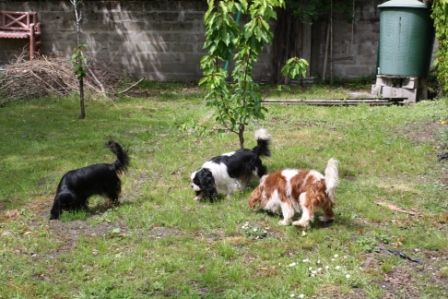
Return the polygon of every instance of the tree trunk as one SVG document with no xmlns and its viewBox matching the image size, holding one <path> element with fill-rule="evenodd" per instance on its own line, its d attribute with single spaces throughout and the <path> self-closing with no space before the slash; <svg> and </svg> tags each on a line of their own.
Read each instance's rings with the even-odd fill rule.
<svg viewBox="0 0 448 299">
<path fill-rule="evenodd" d="M 80 98 L 80 119 L 84 119 L 86 116 L 85 110 L 84 95 L 84 84 L 82 76 L 79 80 L 79 84 Z"/>
<path fill-rule="evenodd" d="M 245 143 L 244 136 L 245 126 L 244 124 L 240 124 L 239 127 L 238 134 L 240 146 L 241 149 L 244 149 L 244 141 Z"/>
</svg>

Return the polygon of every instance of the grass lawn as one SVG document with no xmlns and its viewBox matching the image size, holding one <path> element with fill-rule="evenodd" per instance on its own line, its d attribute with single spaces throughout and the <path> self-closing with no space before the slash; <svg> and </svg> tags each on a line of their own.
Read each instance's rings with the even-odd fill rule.
<svg viewBox="0 0 448 299">
<path fill-rule="evenodd" d="M 447 118 L 447 100 L 427 101 L 404 107 L 340 107 L 270 106 L 266 119 L 250 126 L 246 134 L 246 146 L 254 147 L 253 132 L 260 126 L 268 128 L 273 137 L 271 157 L 263 160 L 270 170 L 292 167 L 323 169 L 331 156 L 340 160 L 341 181 L 337 191 L 336 219 L 330 226 L 323 226 L 317 222 L 305 233 L 293 227 L 278 226 L 280 218 L 249 210 L 247 203 L 250 189 L 212 204 L 195 202 L 189 186 L 189 176 L 206 158 L 238 148 L 237 137 L 220 131 L 197 89 L 183 86 L 145 83 L 129 97 L 111 101 L 88 101 L 86 120 L 78 120 L 78 103 L 76 98 L 47 98 L 5 104 L 0 110 L 0 298 L 352 298 L 444 298 L 448 292 L 448 162 L 437 162 L 437 155 L 448 140 L 448 133 L 439 120 Z M 61 221 L 48 221 L 49 211 L 58 181 L 65 171 L 93 163 L 113 161 L 113 156 L 103 145 L 110 136 L 130 150 L 131 167 L 123 179 L 122 206 L 106 210 L 104 199 L 91 199 L 89 213 L 64 213 Z M 405 209 L 414 209 L 420 216 L 396 212 L 377 205 L 375 201 L 386 201 Z M 396 249 L 411 257 L 420 260 L 419 264 L 390 253 L 386 249 Z M 311 88 L 302 92 L 309 98 L 328 93 Z M 292 98 L 297 90 L 289 90 Z"/>
</svg>

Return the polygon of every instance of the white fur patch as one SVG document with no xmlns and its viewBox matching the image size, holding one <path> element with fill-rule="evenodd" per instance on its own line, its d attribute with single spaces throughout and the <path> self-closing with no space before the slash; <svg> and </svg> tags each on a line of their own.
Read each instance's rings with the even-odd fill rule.
<svg viewBox="0 0 448 299">
<path fill-rule="evenodd" d="M 277 190 L 275 190 L 271 195 L 271 196 L 267 202 L 263 209 L 274 213 L 278 213 L 280 210 L 281 202 L 279 194 Z M 263 197 L 265 196 L 263 193 Z"/>
<path fill-rule="evenodd" d="M 195 191 L 200 191 L 201 189 L 198 185 L 194 184 L 193 181 L 196 175 L 197 171 L 195 171 L 192 173 L 190 178 L 192 183 L 191 184 L 192 189 Z"/>
<path fill-rule="evenodd" d="M 286 196 L 289 197 L 291 196 L 292 191 L 291 180 L 294 176 L 298 175 L 299 171 L 300 170 L 294 169 L 286 169 L 281 172 L 282 176 L 286 179 Z"/>
<path fill-rule="evenodd" d="M 332 158 L 327 162 L 327 166 L 325 170 L 325 181 L 327 190 L 326 191 L 332 202 L 335 202 L 335 190 L 337 186 L 339 181 L 338 166 L 339 162 L 336 159 Z"/>
<path fill-rule="evenodd" d="M 230 152 L 222 154 L 222 156 L 231 156 L 235 154 L 235 151 L 231 152 Z"/>
<path fill-rule="evenodd" d="M 324 179 L 323 173 L 322 175 L 320 172 L 319 172 L 315 170 L 310 170 L 308 175 L 307 177 L 308 179 L 308 176 L 312 176 L 316 179 L 319 180 Z M 305 180 L 306 182 L 306 179 Z"/>
<path fill-rule="evenodd" d="M 199 186 L 193 183 L 192 182 L 191 186 L 194 192 L 195 191 L 200 191 L 201 189 Z"/>
<path fill-rule="evenodd" d="M 306 227 L 310 224 L 308 223 L 313 220 L 311 216 L 310 210 L 305 206 L 306 200 L 306 192 L 300 194 L 299 199 L 300 205 L 302 210 L 302 214 L 301 218 L 297 221 L 294 221 L 292 224 L 296 226 Z"/>
<path fill-rule="evenodd" d="M 240 182 L 236 179 L 230 177 L 228 173 L 227 166 L 223 163 L 216 163 L 212 161 L 206 161 L 202 166 L 202 168 L 206 168 L 211 171 L 215 181 L 216 188 L 218 193 L 231 194 L 236 191 L 240 190 L 245 186 L 242 186 Z"/>
<path fill-rule="evenodd" d="M 258 140 L 271 140 L 271 136 L 265 128 L 259 128 L 255 133 L 255 139 Z"/>
<path fill-rule="evenodd" d="M 287 225 L 291 224 L 292 220 L 293 216 L 294 218 L 295 211 L 293 207 L 287 202 L 281 202 L 281 206 L 282 214 L 284 219 L 278 223 L 281 225 Z"/>
</svg>

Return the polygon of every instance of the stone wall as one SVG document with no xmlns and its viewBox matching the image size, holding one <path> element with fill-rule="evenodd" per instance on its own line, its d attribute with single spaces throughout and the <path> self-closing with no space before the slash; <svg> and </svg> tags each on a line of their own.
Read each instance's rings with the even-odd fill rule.
<svg viewBox="0 0 448 299">
<path fill-rule="evenodd" d="M 90 55 L 114 69 L 122 71 L 133 77 L 143 77 L 150 80 L 167 80 L 196 81 L 201 75 L 199 61 L 204 52 L 202 48 L 204 38 L 203 15 L 206 8 L 206 0 L 174 0 L 120 1 L 90 0 L 85 2 L 83 28 L 85 40 L 90 50 Z M 334 78 L 349 79 L 373 75 L 375 71 L 378 34 L 378 17 L 376 7 L 378 0 L 358 0 L 354 24 L 341 19 L 336 16 L 333 28 L 333 60 L 327 63 L 327 79 L 332 69 Z M 42 52 L 48 55 L 69 56 L 75 43 L 75 36 L 72 9 L 67 0 L 13 1 L 0 0 L 0 10 L 25 10 L 38 11 L 42 25 Z M 327 27 L 323 24 L 313 24 L 312 28 L 311 75 L 321 76 L 324 63 Z M 18 54 L 27 42 L 0 39 L 0 64 L 5 63 Z M 271 78 L 271 47 L 267 47 L 255 70 L 256 79 L 264 81 Z"/>
</svg>

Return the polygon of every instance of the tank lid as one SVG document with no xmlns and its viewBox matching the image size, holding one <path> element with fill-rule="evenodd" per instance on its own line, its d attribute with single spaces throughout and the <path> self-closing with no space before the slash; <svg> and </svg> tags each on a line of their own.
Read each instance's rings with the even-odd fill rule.
<svg viewBox="0 0 448 299">
<path fill-rule="evenodd" d="M 380 8 L 396 7 L 413 8 L 427 8 L 426 4 L 416 0 L 391 0 L 377 6 Z"/>
</svg>

